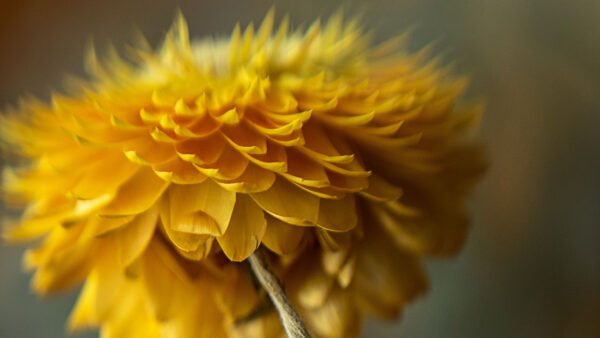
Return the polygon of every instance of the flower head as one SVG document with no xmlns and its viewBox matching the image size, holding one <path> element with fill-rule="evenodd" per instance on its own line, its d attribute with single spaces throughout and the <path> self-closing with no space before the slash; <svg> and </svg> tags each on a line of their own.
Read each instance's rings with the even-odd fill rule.
<svg viewBox="0 0 600 338">
<path fill-rule="evenodd" d="M 41 294 L 66 289 L 86 281 L 70 322 L 72 328 L 99 326 L 107 337 L 281 335 L 281 327 L 263 294 L 254 288 L 242 262 L 262 244 L 269 250 L 269 258 L 313 334 L 332 337 L 358 334 L 364 313 L 394 318 L 405 303 L 426 290 L 426 279 L 419 265 L 420 256 L 453 254 L 460 248 L 468 229 L 463 199 L 483 168 L 479 148 L 465 143 L 465 133 L 477 122 L 479 107 L 454 107 L 466 81 L 449 77 L 447 69 L 436 69 L 436 62 L 425 63 L 425 53 L 409 55 L 398 38 L 373 48 L 355 21 L 345 22 L 336 15 L 323 27 L 317 22 L 305 30 L 289 31 L 286 19 L 273 34 L 273 13 L 269 13 L 258 30 L 235 28 L 230 39 L 190 41 L 185 20 L 180 16 L 157 51 L 140 42 L 129 62 L 112 53 L 102 62 L 91 52 L 87 63 L 92 79 L 73 81 L 75 90 L 66 95 L 54 95 L 51 105 L 32 100 L 1 120 L 4 141 L 17 146 L 29 165 L 5 171 L 4 183 L 8 201 L 26 206 L 22 219 L 6 229 L 7 238 L 24 241 L 44 235 L 43 243 L 26 254 L 26 265 L 36 271 L 32 286 Z"/>
</svg>

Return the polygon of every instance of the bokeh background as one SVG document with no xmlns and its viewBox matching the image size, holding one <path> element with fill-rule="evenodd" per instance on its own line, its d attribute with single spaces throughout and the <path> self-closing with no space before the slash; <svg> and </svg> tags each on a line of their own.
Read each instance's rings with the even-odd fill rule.
<svg viewBox="0 0 600 338">
<path fill-rule="evenodd" d="M 437 41 L 436 50 L 444 53 L 444 60 L 456 63 L 456 72 L 469 74 L 473 82 L 466 98 L 486 97 L 487 108 L 478 137 L 487 145 L 491 167 L 472 197 L 473 226 L 468 242 L 457 259 L 427 262 L 432 287 L 427 295 L 406 308 L 402 320 L 391 323 L 369 321 L 362 335 L 371 337 L 600 337 L 600 0 L 463 0 L 396 0 L 343 3 L 323 0 L 275 1 L 278 19 L 288 12 L 295 25 L 326 17 L 343 5 L 347 13 L 362 13 L 367 27 L 374 29 L 378 41 L 414 28 L 411 48 L 415 51 L 432 41 Z M 83 1 L 0 0 L 0 107 L 16 103 L 19 97 L 29 93 L 47 99 L 51 88 L 60 88 L 64 73 L 83 74 L 83 49 L 92 37 L 101 51 L 109 40 L 120 46 L 131 40 L 134 28 L 140 29 L 153 43 L 158 43 L 169 26 L 178 7 L 187 16 L 193 36 L 228 35 L 237 21 L 243 24 L 260 21 L 273 2 L 253 0 L 199 1 L 163 1 L 121 0 Z M 29 291 L 29 276 L 21 271 L 22 247 L 3 244 L 0 248 L 0 337 L 65 337 L 64 324 L 77 293 L 42 301 Z"/>
</svg>

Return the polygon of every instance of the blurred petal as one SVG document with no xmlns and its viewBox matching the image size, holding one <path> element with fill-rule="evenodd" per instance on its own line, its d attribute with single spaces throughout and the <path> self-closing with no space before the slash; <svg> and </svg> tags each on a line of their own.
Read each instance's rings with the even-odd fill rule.
<svg viewBox="0 0 600 338">
<path fill-rule="evenodd" d="M 223 251 L 228 258 L 233 261 L 243 261 L 258 248 L 265 233 L 267 225 L 262 209 L 248 196 L 241 194 L 237 198 L 236 204 L 227 231 L 217 239 Z"/>
<path fill-rule="evenodd" d="M 292 184 L 281 178 L 277 178 L 275 182 L 269 190 L 260 193 L 250 194 L 252 198 L 261 208 L 273 216 L 280 219 L 285 222 L 297 225 L 308 225 L 316 223 L 319 209 L 319 200 L 318 198 L 303 191 Z"/>
</svg>

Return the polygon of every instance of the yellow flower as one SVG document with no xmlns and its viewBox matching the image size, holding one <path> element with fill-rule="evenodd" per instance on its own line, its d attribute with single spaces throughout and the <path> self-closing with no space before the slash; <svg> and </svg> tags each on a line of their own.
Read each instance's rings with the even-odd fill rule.
<svg viewBox="0 0 600 338">
<path fill-rule="evenodd" d="M 270 261 L 311 330 L 317 336 L 334 337 L 358 335 L 365 313 L 394 318 L 405 303 L 426 290 L 426 280 L 418 259 L 424 255 L 444 256 L 458 252 L 468 230 L 463 199 L 483 169 L 479 148 L 465 142 L 465 135 L 476 123 L 480 107 L 454 107 L 466 81 L 449 77 L 447 69 L 438 69 L 435 62 L 425 63 L 426 53 L 406 54 L 400 37 L 373 48 L 355 21 L 345 22 L 337 14 L 322 28 L 318 21 L 307 29 L 288 32 L 287 19 L 272 35 L 273 13 L 269 13 L 256 33 L 250 24 L 243 33 L 237 25 L 230 39 L 190 41 L 185 20 L 180 16 L 159 50 L 153 51 L 143 40 L 134 51 L 134 59 L 126 62 L 113 52 L 101 63 L 92 51 L 88 59 L 91 81 L 74 80 L 69 95 L 54 95 L 51 105 L 31 100 L 1 120 L 3 140 L 31 161 L 4 173 L 4 187 L 9 203 L 26 208 L 20 221 L 7 227 L 6 236 L 12 240 L 30 240 L 44 235 L 43 243 L 26 253 L 26 267 L 36 270 L 32 287 L 41 294 L 67 289 L 86 281 L 70 321 L 70 328 L 99 327 L 105 337 L 161 337 L 278 336 L 284 331 L 263 293 L 256 290 L 242 262 L 262 244 L 268 249 Z"/>
</svg>

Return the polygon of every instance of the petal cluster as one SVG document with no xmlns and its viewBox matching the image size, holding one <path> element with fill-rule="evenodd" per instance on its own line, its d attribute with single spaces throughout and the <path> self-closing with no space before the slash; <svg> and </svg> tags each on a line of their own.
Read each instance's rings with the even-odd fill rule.
<svg viewBox="0 0 600 338">
<path fill-rule="evenodd" d="M 242 262 L 262 244 L 268 249 L 271 262 L 315 336 L 338 337 L 358 334 L 365 313 L 394 318 L 405 303 L 427 289 L 419 258 L 426 255 L 443 256 L 458 252 L 468 230 L 463 200 L 484 167 L 479 148 L 465 142 L 465 136 L 476 124 L 481 108 L 454 106 L 467 81 L 451 77 L 423 52 L 411 55 L 402 50 L 402 37 L 372 48 L 356 21 L 344 22 L 339 14 L 322 26 L 317 22 L 305 30 L 288 31 L 287 19 L 273 32 L 273 13 L 269 13 L 259 28 L 235 28 L 230 39 L 190 41 L 185 21 L 180 15 L 159 50 L 153 50 L 142 40 L 131 50 L 132 60 L 126 61 L 113 52 L 101 61 L 91 50 L 87 62 L 91 80 L 72 80 L 70 94 L 54 95 L 51 104 L 30 100 L 2 119 L 2 137 L 28 161 L 3 173 L 7 202 L 26 208 L 21 219 L 7 227 L 6 236 L 13 240 L 29 240 L 43 236 L 43 243 L 26 253 L 26 265 L 36 271 L 32 285 L 42 295 L 86 282 L 70 322 L 73 329 L 99 326 L 106 337 L 278 336 L 283 332 L 265 294 L 256 289 Z"/>
</svg>

